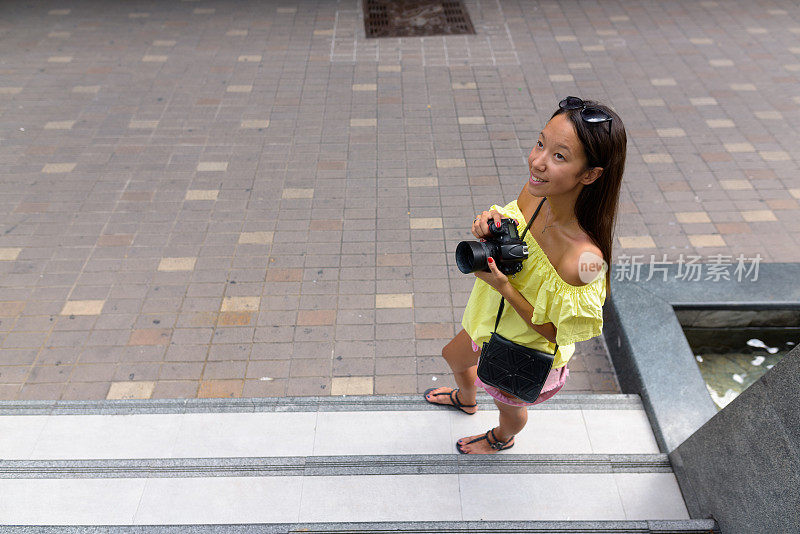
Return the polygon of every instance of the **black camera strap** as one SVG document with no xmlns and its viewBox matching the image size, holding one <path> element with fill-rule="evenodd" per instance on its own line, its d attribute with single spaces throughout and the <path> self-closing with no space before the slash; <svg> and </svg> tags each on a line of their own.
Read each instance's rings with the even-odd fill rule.
<svg viewBox="0 0 800 534">
<path fill-rule="evenodd" d="M 520 237 L 520 239 L 524 239 L 524 236 L 528 231 L 533 222 L 545 201 L 546 197 L 540 202 L 533 215 L 528 223 Z M 495 325 L 494 330 L 496 333 L 500 320 L 504 307 L 504 299 L 502 296 L 499 307 Z M 558 349 L 558 345 L 556 342 L 554 354 L 555 355 Z"/>
</svg>

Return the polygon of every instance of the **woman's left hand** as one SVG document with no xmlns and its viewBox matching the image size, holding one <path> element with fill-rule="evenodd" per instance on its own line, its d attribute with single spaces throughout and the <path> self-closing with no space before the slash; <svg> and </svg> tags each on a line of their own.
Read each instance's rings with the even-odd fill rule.
<svg viewBox="0 0 800 534">
<path fill-rule="evenodd" d="M 489 273 L 480 270 L 474 272 L 474 275 L 482 280 L 499 292 L 501 292 L 509 284 L 509 280 L 506 275 L 499 271 L 494 261 L 491 257 L 487 260 L 490 271 Z"/>
</svg>

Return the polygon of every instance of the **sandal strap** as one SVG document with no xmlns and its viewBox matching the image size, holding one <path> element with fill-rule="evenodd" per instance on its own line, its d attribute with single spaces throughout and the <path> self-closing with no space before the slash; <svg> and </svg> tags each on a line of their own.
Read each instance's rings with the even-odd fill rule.
<svg viewBox="0 0 800 534">
<path fill-rule="evenodd" d="M 493 430 L 494 429 L 490 429 L 484 437 L 492 448 L 499 451 L 504 449 L 513 438 L 515 436 L 511 436 L 506 442 L 502 442 L 498 440 Z M 489 433 L 494 441 L 494 443 L 488 440 Z"/>
<path fill-rule="evenodd" d="M 466 443 L 464 444 L 471 444 L 482 440 L 486 440 L 488 441 L 487 437 L 489 433 L 487 430 L 487 433 L 484 435 L 469 441 Z"/>
<path fill-rule="evenodd" d="M 456 388 L 451 390 L 449 394 L 452 404 L 458 408 L 462 408 L 469 407 L 469 408 L 478 406 L 477 404 L 469 405 L 462 404 L 458 399 L 458 395 L 457 394 L 460 388 Z"/>
</svg>

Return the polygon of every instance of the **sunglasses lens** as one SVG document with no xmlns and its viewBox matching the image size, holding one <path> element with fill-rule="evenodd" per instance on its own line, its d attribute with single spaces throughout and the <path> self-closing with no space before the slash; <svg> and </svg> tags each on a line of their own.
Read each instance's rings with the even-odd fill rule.
<svg viewBox="0 0 800 534">
<path fill-rule="evenodd" d="M 581 113 L 583 120 L 593 123 L 610 121 L 611 118 L 608 114 L 601 110 L 596 108 L 585 108 Z"/>
<path fill-rule="evenodd" d="M 583 100 L 577 97 L 572 96 L 568 96 L 568 97 L 564 99 L 559 103 L 559 108 L 568 110 L 577 109 L 583 107 Z"/>
</svg>

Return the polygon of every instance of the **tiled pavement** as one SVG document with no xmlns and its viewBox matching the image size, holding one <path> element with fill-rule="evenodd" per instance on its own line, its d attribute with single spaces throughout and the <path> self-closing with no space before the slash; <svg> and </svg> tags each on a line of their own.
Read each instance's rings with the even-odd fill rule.
<svg viewBox="0 0 800 534">
<path fill-rule="evenodd" d="M 408 393 L 449 382 L 439 352 L 458 325 L 472 280 L 455 269 L 452 254 L 477 210 L 515 197 L 527 176 L 525 156 L 559 98 L 571 94 L 608 101 L 626 121 L 630 147 L 613 260 L 621 263 L 634 254 L 672 261 L 695 254 L 706 264 L 719 255 L 800 262 L 800 144 L 800 7 L 789 1 L 466 2 L 477 36 L 365 40 L 358 0 L 281 2 L 73 2 L 0 3 L 0 399 L 72 399 Z M 614 392 L 618 386 L 601 340 L 579 343 L 565 392 Z"/>
</svg>

